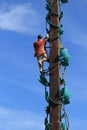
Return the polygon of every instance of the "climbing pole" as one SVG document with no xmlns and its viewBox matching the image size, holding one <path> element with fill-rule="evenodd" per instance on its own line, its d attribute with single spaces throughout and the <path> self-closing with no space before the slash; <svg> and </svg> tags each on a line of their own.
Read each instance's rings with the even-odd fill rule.
<svg viewBox="0 0 87 130">
<path fill-rule="evenodd" d="M 69 130 L 69 122 L 68 115 L 65 109 L 65 105 L 69 104 L 71 95 L 68 91 L 68 86 L 67 88 L 66 82 L 65 75 L 67 68 L 69 65 L 70 56 L 68 52 L 68 49 L 64 47 L 64 46 L 61 42 L 61 35 L 63 35 L 63 31 L 64 32 L 62 28 L 61 20 L 63 16 L 63 11 L 61 10 L 61 6 L 62 6 L 69 1 L 65 0 L 46 0 L 46 9 L 48 12 L 46 18 L 46 30 L 50 37 L 49 38 L 49 46 L 45 48 L 49 50 L 49 57 L 48 64 L 48 68 L 45 69 L 44 65 L 45 63 L 43 65 L 43 71 L 41 75 L 40 73 L 40 80 L 39 78 L 40 83 L 44 86 L 45 90 L 45 98 L 47 102 L 46 112 L 46 116 L 44 121 L 45 129 L 46 130 Z"/>
</svg>

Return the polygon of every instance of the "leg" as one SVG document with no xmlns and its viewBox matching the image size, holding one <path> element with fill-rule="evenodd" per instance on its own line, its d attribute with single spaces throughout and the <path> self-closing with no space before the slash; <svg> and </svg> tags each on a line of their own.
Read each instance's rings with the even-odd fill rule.
<svg viewBox="0 0 87 130">
<path fill-rule="evenodd" d="M 42 57 L 42 62 L 43 62 L 47 61 L 48 57 L 47 58 L 47 54 L 43 54 Z"/>
<path fill-rule="evenodd" d="M 42 70 L 42 56 L 38 56 L 37 59 L 39 67 L 39 71 L 42 72 L 43 68 Z"/>
</svg>

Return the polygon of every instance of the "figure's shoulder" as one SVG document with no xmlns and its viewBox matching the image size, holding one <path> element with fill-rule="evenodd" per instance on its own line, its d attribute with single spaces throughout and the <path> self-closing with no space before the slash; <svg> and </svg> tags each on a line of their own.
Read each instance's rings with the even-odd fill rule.
<svg viewBox="0 0 87 130">
<path fill-rule="evenodd" d="M 34 47 L 37 47 L 39 43 L 40 42 L 36 41 L 34 43 Z"/>
<path fill-rule="evenodd" d="M 34 44 L 37 44 L 38 42 L 39 41 L 34 41 Z"/>
</svg>

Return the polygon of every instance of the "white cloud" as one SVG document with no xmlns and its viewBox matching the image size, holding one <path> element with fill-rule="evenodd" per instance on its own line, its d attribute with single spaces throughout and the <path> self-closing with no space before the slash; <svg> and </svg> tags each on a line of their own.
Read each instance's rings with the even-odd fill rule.
<svg viewBox="0 0 87 130">
<path fill-rule="evenodd" d="M 24 88 L 25 89 L 30 90 L 37 93 L 42 94 L 44 93 L 43 88 L 41 87 L 36 87 L 36 85 L 31 85 L 33 84 L 29 82 L 31 81 L 27 82 L 27 83 L 21 80 L 21 81 L 16 79 L 16 80 L 11 77 L 7 77 L 7 76 L 0 75 L 0 80 L 5 82 L 7 84 L 11 84 L 11 86 L 15 85 L 15 86 Z M 39 83 L 37 79 L 37 86 L 38 86 Z M 32 80 L 32 79 L 31 78 L 31 80 Z M 30 86 L 32 87 L 29 87 Z M 3 102 L 3 99 L 2 100 Z"/>
<path fill-rule="evenodd" d="M 68 78 L 67 76 L 68 81 L 67 84 L 68 82 L 67 88 L 68 86 L 68 89 L 71 94 L 71 103 L 73 99 L 74 103 L 80 104 L 79 103 L 81 102 L 86 104 L 87 98 L 87 92 L 86 81 L 86 77 L 84 76 L 80 77 L 79 74 L 74 75 L 76 74 L 68 74 Z M 85 82 L 85 86 L 84 84 Z"/>
<path fill-rule="evenodd" d="M 72 99 L 75 100 L 75 102 L 82 102 L 85 103 L 87 101 L 87 89 L 82 90 L 82 87 L 81 90 L 78 88 L 79 89 L 79 93 L 77 89 L 76 91 L 73 91 Z M 78 94 L 77 94 L 78 93 Z"/>
<path fill-rule="evenodd" d="M 38 29 L 39 21 L 38 14 L 34 8 L 33 8 L 31 4 L 27 3 L 26 4 L 16 5 L 7 5 L 6 7 L 5 3 L 3 6 L 2 4 L 2 8 L 0 8 L 0 29 L 7 30 L 16 31 L 14 32 L 28 33 L 29 35 L 34 33 L 34 34 L 39 31 Z"/>
<path fill-rule="evenodd" d="M 80 1 L 76 1 L 75 4 L 73 0 L 72 8 L 68 7 L 70 8 L 65 9 L 63 21 L 64 22 L 63 26 L 64 24 L 64 31 L 65 29 L 64 34 L 65 35 L 67 36 L 63 39 L 66 40 L 67 38 L 67 41 L 71 42 L 80 46 L 87 49 L 87 42 L 86 44 L 87 38 L 87 29 L 86 22 L 87 24 L 86 11 L 86 7 L 84 7 L 84 6 L 85 0 L 84 1 L 84 3 L 82 0 L 81 3 L 82 6 L 79 7 L 81 8 L 77 8 L 76 4 L 80 4 L 78 2 Z"/>
<path fill-rule="evenodd" d="M 81 119 L 79 119 L 73 118 L 75 119 L 71 119 L 70 124 L 70 130 L 75 130 L 79 129 L 80 130 L 85 129 L 86 123 L 87 125 L 87 120 L 83 119 L 85 120 Z"/>
<path fill-rule="evenodd" d="M 86 44 L 87 38 L 87 33 L 84 28 L 83 26 L 83 30 L 80 26 L 77 25 L 76 27 L 73 23 L 70 30 L 69 40 L 71 41 L 71 42 L 80 46 L 87 49 L 87 42 Z"/>
<path fill-rule="evenodd" d="M 20 111 L 10 110 L 1 106 L 0 107 L 0 129 L 7 130 L 25 130 L 23 129 L 27 130 L 32 129 L 32 130 L 39 129 L 39 130 L 43 129 L 43 118 L 41 116 L 34 114 L 36 113 L 31 113 L 23 111 Z"/>
<path fill-rule="evenodd" d="M 44 129 L 43 121 L 43 117 L 34 113 L 22 111 L 12 110 L 5 108 L 1 106 L 0 107 L 0 129 L 3 130 L 33 130 L 37 129 L 42 130 Z M 82 119 L 84 118 L 80 119 L 79 117 L 76 117 L 76 115 L 72 115 L 69 119 L 70 119 L 70 128 L 71 130 L 76 129 L 85 129 L 86 123 L 87 123 L 87 119 L 86 118 Z"/>
<path fill-rule="evenodd" d="M 83 119 L 82 117 L 82 120 L 79 116 L 79 118 L 73 117 L 72 119 L 71 117 L 70 124 L 70 130 L 72 130 L 76 129 L 74 130 L 79 129 L 80 130 L 85 129 L 87 123 L 87 119 Z"/>
</svg>

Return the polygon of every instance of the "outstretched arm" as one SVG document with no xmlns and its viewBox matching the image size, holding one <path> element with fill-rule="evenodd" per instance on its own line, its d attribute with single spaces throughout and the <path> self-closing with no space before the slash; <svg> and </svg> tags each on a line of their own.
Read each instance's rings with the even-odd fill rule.
<svg viewBox="0 0 87 130">
<path fill-rule="evenodd" d="M 49 34 L 47 33 L 45 38 L 43 39 L 47 42 L 49 39 Z"/>
</svg>

